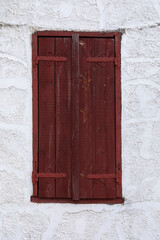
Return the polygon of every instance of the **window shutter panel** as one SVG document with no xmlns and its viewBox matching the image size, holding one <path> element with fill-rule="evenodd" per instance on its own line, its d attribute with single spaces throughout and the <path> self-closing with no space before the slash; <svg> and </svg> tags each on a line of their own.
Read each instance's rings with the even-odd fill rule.
<svg viewBox="0 0 160 240">
<path fill-rule="evenodd" d="M 33 173 L 33 196 L 39 199 L 48 199 L 48 202 L 52 200 L 64 202 L 106 202 L 110 201 L 117 202 L 123 202 L 121 194 L 121 104 L 120 77 L 120 34 L 103 34 L 94 33 L 89 36 L 83 33 L 66 33 L 62 34 L 58 32 L 48 35 L 48 31 L 43 34 L 33 34 L 33 134 L 33 152 L 34 156 Z"/>
<path fill-rule="evenodd" d="M 81 38 L 80 41 L 80 198 L 85 198 L 116 198 L 115 159 L 115 112 L 114 101 L 115 97 L 114 74 L 114 62 L 99 62 L 99 58 L 109 57 L 110 58 L 114 58 L 114 39 L 98 38 Z M 87 63 L 86 59 L 92 57 L 91 61 Z"/>
<path fill-rule="evenodd" d="M 43 37 L 39 39 L 39 56 L 57 57 L 57 59 L 48 61 L 39 61 L 39 173 L 50 174 L 48 177 L 39 177 L 39 197 L 44 198 L 71 198 L 71 178 L 70 174 L 71 152 L 71 76 L 70 78 L 71 70 L 71 38 L 59 38 Z M 59 61 L 58 57 L 65 57 L 64 61 Z M 53 178 L 55 172 L 57 175 Z"/>
</svg>

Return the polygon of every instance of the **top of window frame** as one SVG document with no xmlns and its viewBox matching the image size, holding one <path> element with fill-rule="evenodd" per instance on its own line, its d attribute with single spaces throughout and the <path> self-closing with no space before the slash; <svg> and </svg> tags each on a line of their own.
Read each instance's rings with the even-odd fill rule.
<svg viewBox="0 0 160 240">
<path fill-rule="evenodd" d="M 80 37 L 113 37 L 120 36 L 123 34 L 120 32 L 82 32 L 66 31 L 39 31 L 35 33 L 38 37 L 46 37 L 44 36 L 50 37 L 55 36 L 70 37 L 74 34 L 79 34 Z"/>
</svg>

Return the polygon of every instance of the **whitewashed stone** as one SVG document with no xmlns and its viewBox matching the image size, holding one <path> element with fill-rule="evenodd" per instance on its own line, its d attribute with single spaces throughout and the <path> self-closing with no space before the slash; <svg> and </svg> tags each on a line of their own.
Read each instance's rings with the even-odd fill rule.
<svg viewBox="0 0 160 240">
<path fill-rule="evenodd" d="M 27 150 L 26 141 L 26 136 L 24 132 L 22 131 L 17 130 L 13 129 L 0 129 L 0 168 L 6 167 L 4 168 L 7 169 L 16 169 L 22 171 L 20 172 L 24 172 L 26 167 Z"/>
<path fill-rule="evenodd" d="M 65 28 L 70 29 L 72 28 L 77 29 L 95 29 L 99 28 L 104 30 L 105 28 L 112 29 L 128 27 L 130 28 L 140 26 L 146 26 L 149 24 L 156 24 L 160 22 L 160 4 L 158 0 L 154 0 L 150 1 L 149 0 L 141 1 L 138 0 L 132 1 L 123 0 L 119 1 L 115 0 L 111 1 L 97 0 L 89 0 L 85 1 L 73 0 L 68 0 L 64 1 L 60 0 L 56 1 L 48 0 L 36 0 L 23 1 L 17 0 L 11 1 L 3 0 L 1 6 L 0 13 L 2 22 L 10 24 L 27 24 L 30 26 L 37 26 L 54 29 L 61 29 Z"/>
<path fill-rule="evenodd" d="M 4 170 L 0 170 L 0 183 L 1 181 L 0 188 L 0 193 L 1 191 L 0 198 L 0 205 L 4 204 L 13 204 L 21 206 L 24 204 L 24 198 L 25 180 L 23 179 L 18 177 L 16 174 L 9 171 Z"/>
<path fill-rule="evenodd" d="M 3 26 L 0 30 L 0 56 L 4 56 L 9 58 L 9 59 L 13 57 L 17 58 L 18 61 L 23 60 L 25 63 L 27 60 L 27 54 L 28 56 L 27 49 L 27 44 L 26 42 L 28 34 L 28 30 L 27 27 L 21 27 L 23 28 L 15 27 L 5 27 Z"/>
<path fill-rule="evenodd" d="M 124 58 L 138 58 L 145 62 L 146 60 L 146 58 L 160 58 L 160 40 L 159 42 L 160 34 L 160 27 L 147 27 L 143 29 L 141 29 L 127 30 L 123 37 L 122 46 L 122 54 Z"/>
<path fill-rule="evenodd" d="M 3 223 L 3 228 L 2 233 L 3 239 L 7 240 L 16 239 L 14 240 L 24 239 L 41 240 L 42 238 L 42 234 L 46 229 L 47 226 L 49 222 L 47 217 L 45 214 L 31 213 L 25 212 L 23 213 L 15 212 L 8 214 L 4 214 L 3 216 L 2 225 Z"/>
<path fill-rule="evenodd" d="M 155 83 L 158 84 L 158 88 L 160 84 L 159 78 L 160 80 L 160 74 L 159 70 L 160 66 L 160 59 L 155 60 L 153 59 L 149 59 L 147 60 L 143 59 L 139 60 L 134 58 L 125 58 L 125 59 L 122 64 L 122 81 L 128 82 L 129 81 L 133 83 L 136 82 L 144 84 L 153 85 L 153 87 Z"/>
<path fill-rule="evenodd" d="M 151 118 L 156 117 L 160 117 L 160 100 L 159 102 L 160 96 L 160 90 L 153 86 L 147 85 L 149 84 L 139 83 L 141 84 L 130 85 L 132 84 L 125 85 L 124 87 L 123 100 L 124 98 L 123 104 L 125 119 Z"/>
<path fill-rule="evenodd" d="M 24 118 L 26 107 L 26 102 L 27 94 L 26 90 L 18 89 L 12 87 L 8 89 L 0 89 L 0 99 L 1 97 L 0 106 L 0 122 L 6 123 L 19 124 L 23 124 L 25 120 Z"/>
</svg>

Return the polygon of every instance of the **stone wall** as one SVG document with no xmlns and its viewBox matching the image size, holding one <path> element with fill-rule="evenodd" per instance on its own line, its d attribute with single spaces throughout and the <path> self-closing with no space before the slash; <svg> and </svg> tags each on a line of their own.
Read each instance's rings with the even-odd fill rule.
<svg viewBox="0 0 160 240">
<path fill-rule="evenodd" d="M 154 0 L 67 0 L 2 0 L 0 8 L 0 240 L 40 240 L 156 240 L 160 240 L 160 104 L 160 0 Z M 63 30 L 86 31 L 122 31 L 122 37 L 122 159 L 123 173 L 123 195 L 126 203 L 119 205 L 93 204 L 85 205 L 63 204 L 41 204 L 31 203 L 32 187 L 31 177 L 32 169 L 32 80 L 31 41 L 32 33 L 40 30 Z"/>
</svg>

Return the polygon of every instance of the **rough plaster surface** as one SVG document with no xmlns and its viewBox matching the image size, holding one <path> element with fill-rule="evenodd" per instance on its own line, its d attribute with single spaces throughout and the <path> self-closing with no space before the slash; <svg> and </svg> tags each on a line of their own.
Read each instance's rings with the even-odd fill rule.
<svg viewBox="0 0 160 240">
<path fill-rule="evenodd" d="M 160 115 L 160 0 L 84 0 L 2 0 L 0 10 L 0 115 L 0 240 L 26 240 L 31 239 L 40 240 L 156 240 L 160 240 Z M 125 199 L 125 203 L 121 205 L 92 204 L 88 205 L 56 204 L 41 204 L 31 203 L 32 187 L 31 177 L 32 167 L 32 81 L 31 58 L 31 36 L 34 31 L 47 30 L 104 31 L 120 30 L 123 32 L 122 39 L 122 153 L 123 179 L 123 195 Z"/>
</svg>

